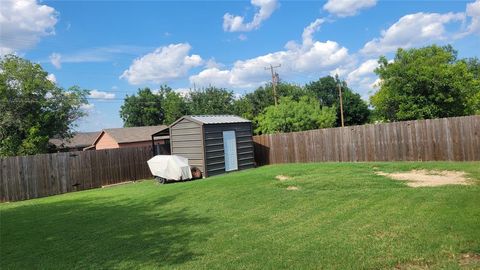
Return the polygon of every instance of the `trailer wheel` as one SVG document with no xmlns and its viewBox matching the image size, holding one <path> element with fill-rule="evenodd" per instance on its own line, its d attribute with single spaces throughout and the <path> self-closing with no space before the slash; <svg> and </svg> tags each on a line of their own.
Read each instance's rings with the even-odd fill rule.
<svg viewBox="0 0 480 270">
<path fill-rule="evenodd" d="M 157 183 L 164 184 L 166 183 L 166 179 L 161 177 L 156 176 L 155 179 L 159 182 Z"/>
<path fill-rule="evenodd" d="M 197 167 L 193 167 L 191 168 L 192 180 L 198 179 L 201 179 L 203 176 L 201 171 Z"/>
</svg>

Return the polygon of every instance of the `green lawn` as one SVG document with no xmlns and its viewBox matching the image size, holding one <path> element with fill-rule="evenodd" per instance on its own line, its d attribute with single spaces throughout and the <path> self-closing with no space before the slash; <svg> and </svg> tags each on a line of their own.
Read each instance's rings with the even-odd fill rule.
<svg viewBox="0 0 480 270">
<path fill-rule="evenodd" d="M 155 269 L 159 268 L 198 269 L 418 269 L 480 269 L 480 162 L 464 163 L 428 162 L 424 163 L 343 163 L 297 164 L 269 166 L 202 180 L 161 185 L 151 181 L 67 194 L 21 202 L 0 204 L 0 230 L 0 269 Z M 376 168 L 385 172 L 403 171 L 417 168 L 466 171 L 473 180 L 474 185 L 412 188 L 403 183 L 373 174 Z M 279 174 L 294 177 L 284 182 L 274 179 Z M 285 190 L 292 185 L 300 188 L 295 191 Z M 470 254 L 470 259 L 461 259 L 463 254 Z"/>
</svg>

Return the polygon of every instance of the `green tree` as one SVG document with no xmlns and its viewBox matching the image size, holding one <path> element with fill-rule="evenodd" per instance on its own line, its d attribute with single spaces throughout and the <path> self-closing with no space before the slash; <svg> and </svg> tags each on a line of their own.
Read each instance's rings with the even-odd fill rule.
<svg viewBox="0 0 480 270">
<path fill-rule="evenodd" d="M 466 61 L 457 61 L 457 52 L 450 45 L 441 47 L 433 45 L 423 48 L 405 49 L 398 49 L 393 62 L 388 62 L 385 57 L 380 57 L 379 62 L 380 66 L 375 71 L 381 81 L 379 91 L 371 97 L 371 104 L 375 107 L 376 113 L 382 120 L 395 121 L 461 116 L 475 113 L 475 100 L 480 90 L 479 84 Z M 470 68 L 474 68 L 474 64 Z"/>
<path fill-rule="evenodd" d="M 199 115 L 204 115 L 227 114 L 231 114 L 233 110 L 233 92 L 222 88 L 210 87 L 204 89 L 190 92 L 188 100 L 188 106 L 190 114 Z"/>
<path fill-rule="evenodd" d="M 336 107 L 321 107 L 315 98 L 307 96 L 303 96 L 297 101 L 290 97 L 282 97 L 278 106 L 270 106 L 265 109 L 263 113 L 259 115 L 254 119 L 257 124 L 256 133 L 261 134 L 265 134 L 279 132 L 290 132 L 332 127 L 335 125 L 336 117 Z"/>
<path fill-rule="evenodd" d="M 474 79 L 479 80 L 480 80 L 480 60 L 476 57 L 472 58 L 464 59 L 460 60 L 463 61 L 466 63 L 468 71 L 473 75 Z"/>
<path fill-rule="evenodd" d="M 272 85 L 268 83 L 268 85 L 257 88 L 254 92 L 248 94 L 244 96 L 248 101 L 250 103 L 251 115 L 257 115 L 261 113 L 266 108 L 274 104 L 274 98 Z M 308 94 L 302 87 L 292 84 L 281 82 L 276 87 L 277 96 L 280 100 L 281 97 L 290 97 L 297 101 L 303 96 L 308 95 Z"/>
<path fill-rule="evenodd" d="M 0 59 L 0 155 L 5 156 L 34 154 L 48 152 L 49 145 L 48 140 L 53 137 L 68 139 L 72 136 L 75 121 L 86 114 L 81 110 L 81 106 L 88 103 L 86 99 L 89 91 L 76 87 L 72 87 L 67 90 L 61 88 L 47 78 L 48 73 L 39 65 L 13 55 L 6 55 Z"/>
<path fill-rule="evenodd" d="M 176 120 L 185 115 L 189 114 L 187 103 L 183 97 L 178 93 L 174 91 L 168 86 L 161 86 L 160 89 L 159 94 L 161 98 L 162 109 L 164 114 L 164 119 L 163 124 L 168 125 L 172 124 Z"/>
<path fill-rule="evenodd" d="M 137 95 L 126 96 L 124 100 L 124 104 L 121 106 L 120 115 L 124 122 L 124 127 L 147 126 L 160 125 L 164 123 L 165 116 L 164 115 L 164 111 L 162 107 L 162 96 L 157 94 L 152 93 L 150 89 L 148 88 L 138 89 Z"/>
<path fill-rule="evenodd" d="M 246 119 L 252 120 L 255 116 L 254 112 L 254 108 L 252 104 L 249 99 L 244 96 L 233 101 L 232 110 L 232 114 L 240 116 Z"/>
<path fill-rule="evenodd" d="M 476 56 L 475 58 L 471 58 L 463 60 L 466 62 L 468 71 L 472 74 L 474 78 L 473 87 L 475 89 L 480 89 L 480 61 Z M 469 113 L 471 113 L 480 114 L 480 90 L 474 90 L 470 97 L 468 98 L 467 105 L 469 109 Z"/>
<path fill-rule="evenodd" d="M 337 121 L 336 126 L 341 126 L 340 108 L 338 86 L 339 83 L 342 89 L 344 116 L 345 125 L 359 125 L 367 123 L 369 121 L 370 111 L 366 102 L 362 100 L 359 94 L 354 92 L 350 89 L 345 81 L 339 81 L 339 79 L 331 76 L 325 76 L 316 81 L 310 83 L 305 86 L 305 89 L 310 92 L 315 96 L 316 96 L 321 106 L 336 106 Z"/>
</svg>

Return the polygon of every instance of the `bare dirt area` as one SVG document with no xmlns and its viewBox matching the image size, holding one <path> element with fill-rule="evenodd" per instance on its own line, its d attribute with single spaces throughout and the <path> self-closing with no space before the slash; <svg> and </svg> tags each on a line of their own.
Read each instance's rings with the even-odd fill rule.
<svg viewBox="0 0 480 270">
<path fill-rule="evenodd" d="M 451 258 L 456 260 L 460 269 L 480 269 L 480 254 L 472 253 L 465 253 L 458 256 L 458 257 L 452 254 Z M 431 269 L 436 268 L 424 262 L 420 261 L 413 261 L 401 264 L 397 264 L 394 269 L 397 270 L 418 270 Z"/>
<path fill-rule="evenodd" d="M 470 269 L 479 269 L 475 267 L 480 267 L 480 254 L 468 253 L 464 254 L 462 254 L 460 260 L 459 259 L 459 264 L 463 267 L 469 267 L 467 268 L 473 267 Z"/>
<path fill-rule="evenodd" d="M 461 171 L 449 171 L 427 170 L 413 170 L 408 172 L 389 173 L 381 172 L 375 172 L 376 174 L 388 177 L 395 180 L 408 181 L 407 185 L 411 187 L 427 187 L 449 185 L 470 185 L 469 179 L 466 177 L 466 173 Z"/>
<path fill-rule="evenodd" d="M 397 264 L 394 269 L 397 270 L 421 270 L 430 269 L 427 264 L 420 262 L 410 262 L 412 263 L 401 264 Z"/>
<path fill-rule="evenodd" d="M 280 181 L 285 181 L 291 179 L 291 177 L 283 175 L 277 175 L 275 178 Z"/>
<path fill-rule="evenodd" d="M 287 190 L 299 190 L 299 188 L 295 186 L 289 186 L 288 185 Z"/>
</svg>

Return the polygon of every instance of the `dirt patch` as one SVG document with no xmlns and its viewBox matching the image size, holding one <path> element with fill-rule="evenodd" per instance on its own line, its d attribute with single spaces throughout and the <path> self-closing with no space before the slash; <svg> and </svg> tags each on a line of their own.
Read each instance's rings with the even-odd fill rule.
<svg viewBox="0 0 480 270">
<path fill-rule="evenodd" d="M 287 190 L 299 190 L 299 188 L 295 186 L 289 186 L 288 185 Z"/>
<path fill-rule="evenodd" d="M 426 187 L 448 185 L 468 185 L 470 184 L 467 177 L 465 172 L 457 171 L 447 171 L 425 170 L 413 170 L 408 172 L 389 173 L 381 172 L 374 172 L 378 175 L 385 176 L 397 180 L 408 181 L 407 185 L 413 187 Z"/>
<path fill-rule="evenodd" d="M 292 179 L 291 178 L 291 177 L 283 175 L 277 175 L 275 178 L 280 181 L 284 181 Z"/>
<path fill-rule="evenodd" d="M 460 266 L 465 267 L 480 267 L 480 254 L 468 253 L 464 253 L 466 254 L 461 254 L 459 261 Z"/>
<path fill-rule="evenodd" d="M 410 262 L 412 263 L 401 264 L 397 264 L 394 269 L 397 270 L 422 270 L 429 269 L 428 265 L 424 263 L 420 262 Z"/>
<path fill-rule="evenodd" d="M 449 258 L 456 260 L 461 269 L 480 269 L 480 254 L 476 253 L 466 253 L 458 255 L 450 254 L 453 255 Z M 416 260 L 408 262 L 398 264 L 393 268 L 396 270 L 423 270 L 435 268 L 433 264 L 420 260 Z"/>
</svg>

